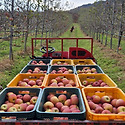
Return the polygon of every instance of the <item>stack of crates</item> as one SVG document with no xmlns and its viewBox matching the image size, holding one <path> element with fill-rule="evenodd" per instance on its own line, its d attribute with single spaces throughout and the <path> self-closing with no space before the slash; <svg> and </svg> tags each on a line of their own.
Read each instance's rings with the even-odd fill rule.
<svg viewBox="0 0 125 125">
<path fill-rule="evenodd" d="M 94 110 L 97 107 L 102 107 L 102 105 L 99 101 L 96 105 L 95 103 L 93 110 L 90 103 L 95 95 L 101 98 L 108 95 L 111 100 L 116 99 L 121 99 L 125 101 L 125 95 L 122 90 L 120 90 L 112 79 L 107 75 L 103 71 L 93 60 L 89 59 L 37 59 L 33 59 L 13 78 L 7 86 L 7 88 L 2 91 L 0 95 L 1 100 L 0 105 L 8 101 L 6 97 L 8 93 L 12 92 L 23 97 L 26 93 L 32 96 L 37 96 L 37 101 L 34 107 L 31 111 L 9 112 L 0 112 L 0 118 L 4 117 L 5 118 L 10 116 L 14 116 L 17 118 L 36 119 L 45 120 L 43 119 L 58 120 L 105 120 L 125 120 L 125 114 L 123 113 L 116 114 L 118 107 L 111 109 L 114 113 L 108 114 L 102 114 Z M 61 101 L 61 107 L 66 107 L 63 109 L 59 108 L 56 104 L 59 100 L 60 95 L 66 97 Z M 48 109 L 44 104 L 50 102 Z M 54 95 L 56 99 L 55 99 L 53 103 L 52 99 L 51 99 Z M 74 97 L 75 101 L 71 98 Z M 74 105 L 73 107 L 70 105 Z M 58 107 L 58 111 L 57 108 Z"/>
</svg>

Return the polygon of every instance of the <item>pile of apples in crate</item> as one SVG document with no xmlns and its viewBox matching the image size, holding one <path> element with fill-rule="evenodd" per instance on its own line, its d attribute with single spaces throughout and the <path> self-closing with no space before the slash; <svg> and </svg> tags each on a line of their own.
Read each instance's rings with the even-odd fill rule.
<svg viewBox="0 0 125 125">
<path fill-rule="evenodd" d="M 41 76 L 39 79 L 35 80 L 31 80 L 27 78 L 25 78 L 22 80 L 18 82 L 17 86 L 26 87 L 36 87 L 41 86 L 43 82 L 44 76 Z"/>
<path fill-rule="evenodd" d="M 81 82 L 83 86 L 84 85 L 86 87 L 109 87 L 109 85 L 102 80 L 98 80 L 94 82 L 89 82 L 86 80 L 84 80 Z"/>
<path fill-rule="evenodd" d="M 34 70 L 30 69 L 27 71 L 27 74 L 30 74 L 35 73 L 33 74 L 37 73 L 41 73 L 44 74 L 48 71 L 44 70 L 40 70 L 40 68 L 39 67 L 35 67 Z"/>
<path fill-rule="evenodd" d="M 34 61 L 31 62 L 31 65 L 49 65 L 49 63 L 47 64 L 45 63 L 41 60 L 38 62 L 34 60 Z"/>
<path fill-rule="evenodd" d="M 6 101 L 2 104 L 0 108 L 0 112 L 15 112 L 26 111 L 30 111 L 34 109 L 34 104 L 35 106 L 38 97 L 36 96 L 32 96 L 28 94 L 23 94 L 25 95 L 17 94 L 16 96 L 16 94 L 12 92 L 8 92 L 6 95 Z"/>
<path fill-rule="evenodd" d="M 65 94 L 61 94 L 57 96 L 58 95 L 50 94 L 47 96 L 47 100 L 44 104 L 43 107 L 45 112 L 58 112 L 67 113 L 76 112 L 80 112 L 80 110 L 78 106 L 79 99 L 78 98 L 76 94 L 71 94 L 69 98 L 67 98 L 67 97 Z"/>
<path fill-rule="evenodd" d="M 101 97 L 97 95 L 92 95 L 94 96 L 86 96 L 90 109 L 93 113 L 102 114 L 125 114 L 125 101 L 122 99 L 118 99 L 114 98 L 110 95 L 105 95 Z"/>
<path fill-rule="evenodd" d="M 70 64 L 69 63 L 64 61 L 65 62 L 61 61 L 58 61 L 53 64 L 54 65 L 72 65 Z"/>
<path fill-rule="evenodd" d="M 50 80 L 49 84 L 48 85 L 48 86 L 55 87 L 72 87 L 76 86 L 76 83 L 71 79 L 67 78 L 63 76 L 58 76 L 55 78 Z"/>
<path fill-rule="evenodd" d="M 97 72 L 96 68 L 87 67 L 83 67 L 83 69 L 79 70 L 81 69 L 77 70 L 78 75 L 79 74 L 96 74 Z"/>
<path fill-rule="evenodd" d="M 52 70 L 51 73 L 52 74 L 69 74 L 73 73 L 73 70 L 71 69 L 69 69 L 65 67 L 60 67 L 56 70 Z"/>
</svg>

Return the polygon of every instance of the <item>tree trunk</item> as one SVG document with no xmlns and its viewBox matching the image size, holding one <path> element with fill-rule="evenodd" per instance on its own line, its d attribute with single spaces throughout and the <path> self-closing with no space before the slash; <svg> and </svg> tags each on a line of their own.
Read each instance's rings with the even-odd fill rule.
<svg viewBox="0 0 125 125">
<path fill-rule="evenodd" d="M 102 36 L 101 44 L 103 44 L 103 41 L 104 33 L 103 31 Z"/>
<path fill-rule="evenodd" d="M 123 1 L 125 0 L 122 0 L 121 15 L 121 17 L 119 30 L 119 37 L 118 42 L 117 51 L 118 53 L 119 49 L 122 37 L 123 33 L 122 27 L 123 25 L 122 26 L 123 22 L 123 12 L 124 6 L 124 2 Z"/>
<path fill-rule="evenodd" d="M 14 19 L 13 15 L 14 11 L 14 0 L 12 0 L 11 12 L 12 16 L 11 24 L 10 31 L 10 46 L 9 59 L 12 60 L 13 60 L 13 51 L 12 47 L 13 35 L 14 30 L 13 29 L 14 23 Z"/>
<path fill-rule="evenodd" d="M 107 43 L 108 32 L 106 32 L 106 37 L 105 41 L 105 45 L 106 47 Z"/>
</svg>

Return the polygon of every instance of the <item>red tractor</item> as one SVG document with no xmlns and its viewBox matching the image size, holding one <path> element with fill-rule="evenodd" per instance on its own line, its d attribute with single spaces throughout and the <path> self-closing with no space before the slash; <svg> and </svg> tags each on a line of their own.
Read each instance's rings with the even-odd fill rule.
<svg viewBox="0 0 125 125">
<path fill-rule="evenodd" d="M 32 38 L 32 58 L 45 58 L 60 59 L 93 59 L 91 60 L 95 61 L 95 58 L 93 56 L 93 38 Z M 33 41 L 35 40 L 46 40 L 46 46 L 42 46 L 44 47 L 40 48 L 40 52 L 41 52 L 44 54 L 40 57 L 36 57 L 34 54 L 34 46 Z M 90 52 L 87 50 L 83 48 L 79 48 L 78 45 L 79 40 L 90 40 L 91 42 L 91 52 Z M 63 44 L 64 40 L 72 40 L 76 41 L 76 47 L 69 47 L 69 51 L 63 51 Z M 48 46 L 49 39 L 50 40 L 60 40 L 61 44 L 61 51 L 55 51 L 55 48 L 53 47 Z"/>
</svg>

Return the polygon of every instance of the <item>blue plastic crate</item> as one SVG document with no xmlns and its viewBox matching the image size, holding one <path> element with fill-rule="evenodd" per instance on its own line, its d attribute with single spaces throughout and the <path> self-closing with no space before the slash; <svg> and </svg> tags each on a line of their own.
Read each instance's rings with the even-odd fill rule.
<svg viewBox="0 0 125 125">
<path fill-rule="evenodd" d="M 29 94 L 32 96 L 37 96 L 38 98 L 33 110 L 29 111 L 12 112 L 0 112 L 0 119 L 3 117 L 9 117 L 13 116 L 17 118 L 23 118 L 30 119 L 35 118 L 36 110 L 36 108 L 38 104 L 38 102 L 42 92 L 42 89 L 38 88 L 5 88 L 0 94 L 0 107 L 6 100 L 6 95 L 8 92 L 12 92 L 17 95 L 18 94 L 19 94 L 23 95 L 27 93 L 27 91 L 29 91 L 28 95 Z M 23 92 L 23 93 L 20 92 L 24 91 Z"/>
<path fill-rule="evenodd" d="M 44 88 L 42 94 L 42 95 L 39 101 L 36 111 L 36 115 L 37 119 L 52 119 L 50 120 L 57 118 L 55 117 L 59 118 L 61 117 L 69 119 L 80 120 L 84 120 L 86 117 L 86 111 L 85 106 L 83 101 L 81 92 L 79 88 Z M 50 93 L 54 93 L 58 98 L 58 96 L 63 93 L 60 92 L 65 91 L 66 93 L 64 94 L 68 97 L 67 98 L 72 94 L 76 94 L 79 100 L 78 106 L 80 110 L 80 112 L 71 112 L 67 113 L 61 112 L 45 112 L 43 108 L 44 103 L 47 101 L 47 97 L 49 94 Z"/>
</svg>

